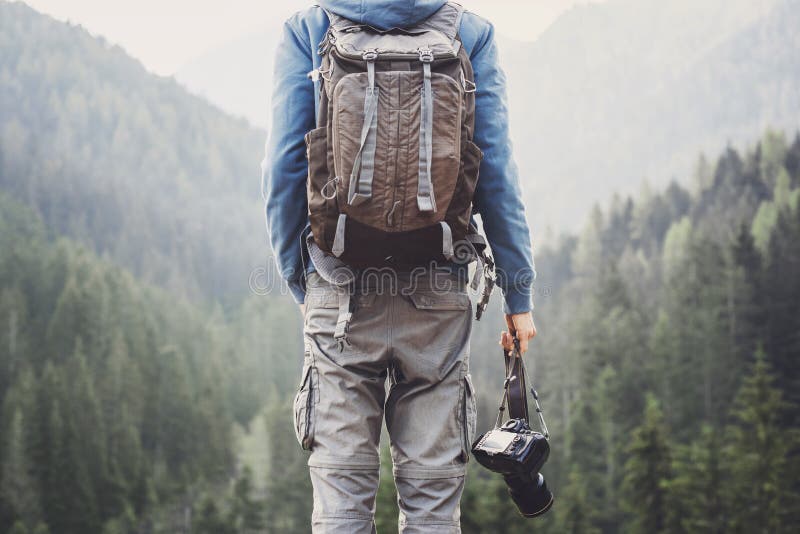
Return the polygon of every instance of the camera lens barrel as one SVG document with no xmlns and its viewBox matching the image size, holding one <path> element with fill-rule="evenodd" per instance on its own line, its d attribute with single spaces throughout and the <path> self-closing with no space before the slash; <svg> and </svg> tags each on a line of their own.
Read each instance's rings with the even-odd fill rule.
<svg viewBox="0 0 800 534">
<path fill-rule="evenodd" d="M 540 473 L 533 473 L 527 476 L 517 475 L 504 475 L 505 481 L 508 487 L 508 491 L 517 508 L 521 515 L 527 518 L 532 518 L 543 514 L 549 510 L 553 503 L 554 499 L 553 494 L 548 488 L 544 478 Z"/>
</svg>

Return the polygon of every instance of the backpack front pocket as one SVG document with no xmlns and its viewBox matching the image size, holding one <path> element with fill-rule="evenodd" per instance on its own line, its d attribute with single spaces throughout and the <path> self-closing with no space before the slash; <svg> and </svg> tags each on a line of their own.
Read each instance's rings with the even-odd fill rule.
<svg viewBox="0 0 800 534">
<path fill-rule="evenodd" d="M 340 177 L 340 205 L 348 200 L 350 190 L 357 192 L 367 200 L 347 207 L 348 216 L 372 227 L 391 232 L 407 231 L 424 227 L 443 219 L 457 182 L 460 167 L 463 90 L 459 83 L 447 75 L 434 72 L 431 77 L 432 101 L 432 140 L 430 154 L 426 155 L 425 136 L 421 131 L 423 75 L 418 71 L 378 71 L 375 78 L 378 99 L 374 132 L 363 137 L 366 111 L 367 73 L 350 73 L 339 80 L 334 89 L 332 101 L 332 145 L 335 174 Z M 430 175 L 437 210 L 430 212 L 420 211 L 417 201 L 422 158 L 430 158 Z M 357 182 L 351 186 L 351 179 Z"/>
</svg>

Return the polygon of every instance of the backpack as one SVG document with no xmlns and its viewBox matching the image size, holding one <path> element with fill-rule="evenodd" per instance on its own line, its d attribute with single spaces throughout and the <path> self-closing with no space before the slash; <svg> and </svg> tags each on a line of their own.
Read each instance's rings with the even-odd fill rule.
<svg viewBox="0 0 800 534">
<path fill-rule="evenodd" d="M 447 3 L 430 17 L 413 27 L 382 30 L 327 12 L 331 24 L 317 52 L 322 56 L 321 67 L 308 74 L 316 82 L 321 80 L 317 127 L 305 135 L 308 164 L 307 195 L 312 239 L 321 250 L 352 266 L 409 268 L 443 260 L 467 257 L 471 261 L 477 257 L 471 226 L 472 202 L 483 152 L 473 143 L 475 98 L 472 64 L 457 35 L 463 10 L 457 3 Z"/>
</svg>

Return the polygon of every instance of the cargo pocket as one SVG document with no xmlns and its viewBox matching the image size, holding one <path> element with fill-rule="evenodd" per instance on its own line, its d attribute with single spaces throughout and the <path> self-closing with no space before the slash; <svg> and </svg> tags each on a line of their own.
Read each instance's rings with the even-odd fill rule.
<svg viewBox="0 0 800 534">
<path fill-rule="evenodd" d="M 313 364 L 310 355 L 306 355 L 303 370 L 300 388 L 295 397 L 293 405 L 295 433 L 298 441 L 304 450 L 311 450 L 313 444 L 315 424 L 315 405 L 319 402 L 318 383 L 318 372 L 316 368 Z"/>
<path fill-rule="evenodd" d="M 475 392 L 470 373 L 467 373 L 463 379 L 463 383 L 461 405 L 460 423 L 462 434 L 462 461 L 466 462 L 469 460 L 472 443 L 475 438 L 477 422 L 477 406 Z"/>
<path fill-rule="evenodd" d="M 408 314 L 406 320 L 409 328 L 413 329 L 415 335 L 405 340 L 407 350 L 415 354 L 417 361 L 422 362 L 441 378 L 464 353 L 468 346 L 471 324 L 471 304 L 468 294 L 464 291 L 459 290 L 436 292 L 428 290 L 417 290 L 407 296 L 414 308 L 414 313 Z"/>
<path fill-rule="evenodd" d="M 327 236 L 333 232 L 329 221 L 336 218 L 337 211 L 336 204 L 336 181 L 328 165 L 327 127 L 321 127 L 310 131 L 305 135 L 306 151 L 308 164 L 307 193 L 309 218 L 313 234 L 317 240 L 327 240 Z"/>
</svg>

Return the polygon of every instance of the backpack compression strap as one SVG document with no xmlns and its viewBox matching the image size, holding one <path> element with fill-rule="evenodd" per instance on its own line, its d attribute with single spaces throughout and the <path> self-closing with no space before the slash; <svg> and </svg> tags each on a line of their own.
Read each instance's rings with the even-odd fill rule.
<svg viewBox="0 0 800 534">
<path fill-rule="evenodd" d="M 431 67 L 434 57 L 430 49 L 426 48 L 419 48 L 419 58 L 423 65 L 423 88 L 421 96 L 421 110 L 419 144 L 419 170 L 417 199 L 418 209 L 422 212 L 436 212 L 436 206 L 431 176 L 432 142 L 433 116 L 433 99 L 431 83 Z"/>
<path fill-rule="evenodd" d="M 378 90 L 375 84 L 375 61 L 378 56 L 377 50 L 369 50 L 362 53 L 367 66 L 368 84 L 366 89 L 364 109 L 364 119 L 360 139 L 360 145 L 355 158 L 350 178 L 348 193 L 348 205 L 358 205 L 371 198 L 376 146 L 377 122 Z"/>
</svg>

